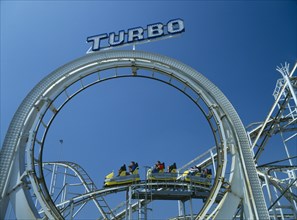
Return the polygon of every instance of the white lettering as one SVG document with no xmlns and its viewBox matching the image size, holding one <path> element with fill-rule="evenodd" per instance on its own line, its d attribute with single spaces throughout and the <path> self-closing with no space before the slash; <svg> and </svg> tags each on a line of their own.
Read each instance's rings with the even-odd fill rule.
<svg viewBox="0 0 297 220">
<path fill-rule="evenodd" d="M 147 27 L 147 32 L 148 38 L 153 38 L 161 36 L 164 34 L 163 28 L 163 24 L 159 23 L 155 24 L 149 25 Z"/>
<path fill-rule="evenodd" d="M 100 40 L 103 39 L 107 38 L 109 36 L 106 34 L 102 34 L 100 35 L 89 37 L 87 38 L 87 42 L 93 42 L 92 50 L 95 51 L 99 50 L 100 48 Z"/>
<path fill-rule="evenodd" d="M 128 42 L 132 42 L 136 40 L 143 40 L 144 38 L 143 33 L 143 31 L 144 33 L 143 28 L 139 27 L 140 28 L 129 29 L 128 32 Z"/>
<path fill-rule="evenodd" d="M 167 23 L 168 34 L 169 33 L 174 34 L 183 32 L 184 30 L 184 24 L 182 20 L 180 19 L 175 19 L 177 20 L 172 20 Z"/>
<path fill-rule="evenodd" d="M 115 35 L 115 33 L 110 33 L 109 38 L 109 45 L 112 46 L 116 46 L 121 44 L 124 43 L 124 39 L 125 33 L 124 31 L 120 31 L 118 35 Z"/>
<path fill-rule="evenodd" d="M 87 42 L 93 43 L 89 51 L 97 51 L 101 49 L 105 49 L 111 47 L 118 46 L 124 44 L 128 44 L 139 41 L 146 40 L 145 42 L 149 42 L 149 39 L 155 38 L 166 39 L 166 35 L 172 35 L 180 33 L 186 30 L 182 19 L 175 19 L 171 20 L 165 25 L 161 23 L 157 23 L 148 25 L 146 29 L 139 27 L 126 30 L 128 31 L 122 30 L 117 33 L 112 32 L 108 35 L 107 33 L 93 36 L 87 38 Z M 102 42 L 105 45 L 101 45 Z"/>
</svg>

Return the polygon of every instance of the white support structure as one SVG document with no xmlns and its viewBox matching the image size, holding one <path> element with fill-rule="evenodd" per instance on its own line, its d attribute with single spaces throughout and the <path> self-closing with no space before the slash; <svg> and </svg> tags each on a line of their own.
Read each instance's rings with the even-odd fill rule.
<svg viewBox="0 0 297 220">
<path fill-rule="evenodd" d="M 71 62 L 56 70 L 46 77 L 30 92 L 16 112 L 9 128 L 1 150 L 0 159 L 2 163 L 0 171 L 1 209 L 0 218 L 4 218 L 9 198 L 16 207 L 23 205 L 26 209 L 15 209 L 17 217 L 24 217 L 30 219 L 46 218 L 53 219 L 63 219 L 64 210 L 58 209 L 66 203 L 74 217 L 75 209 L 79 209 L 85 205 L 79 202 L 82 197 L 94 198 L 100 194 L 91 190 L 81 195 L 59 204 L 58 208 L 47 189 L 42 167 L 42 160 L 43 144 L 52 121 L 67 102 L 82 91 L 100 82 L 121 77 L 139 77 L 155 79 L 170 85 L 187 95 L 197 106 L 208 121 L 213 135 L 217 154 L 209 159 L 211 165 L 213 157 L 216 157 L 216 175 L 213 180 L 213 184 L 208 196 L 195 218 L 200 219 L 215 217 L 219 218 L 223 217 L 229 219 L 237 212 L 237 208 L 242 204 L 244 218 L 255 219 L 268 219 L 269 216 L 245 129 L 237 113 L 230 102 L 218 88 L 204 76 L 192 68 L 176 60 L 160 55 L 138 51 L 107 51 L 100 53 L 92 53 Z M 123 75 L 117 72 L 104 78 L 97 78 L 92 82 L 86 85 L 84 78 L 101 72 L 120 68 L 131 68 L 131 74 L 125 71 Z M 43 211 L 41 216 L 31 200 L 34 195 L 37 199 L 39 204 Z M 220 198 L 221 190 L 227 180 L 230 190 L 225 190 L 224 198 Z M 103 206 L 94 201 L 104 218 L 108 218 Z M 54 102 L 62 94 L 67 94 L 64 103 L 60 104 Z M 72 94 L 66 89 L 75 83 L 79 89 Z M 159 74 L 145 75 L 140 75 L 139 69 L 143 71 L 151 71 Z M 129 213 L 135 207 L 129 202 Z M 179 85 L 172 84 L 171 78 L 177 81 Z M 226 180 L 226 173 L 231 173 Z M 157 75 L 163 76 L 157 79 Z M 161 80 L 165 76 L 167 80 Z"/>
<path fill-rule="evenodd" d="M 264 122 L 249 132 L 248 132 L 254 152 L 255 160 L 258 164 L 259 177 L 262 183 L 262 187 L 266 188 L 268 207 L 271 218 L 276 219 L 297 218 L 297 198 L 296 194 L 297 188 L 296 174 L 297 170 L 297 165 L 296 161 L 297 155 L 296 153 L 297 145 L 297 77 L 296 73 L 297 61 L 291 71 L 289 69 L 289 64 L 282 65 L 276 69 L 283 76 L 277 81 L 273 96 L 275 101 Z M 279 147 L 278 151 L 284 156 L 280 160 L 268 162 L 264 164 L 259 164 L 259 161 L 264 148 L 269 148 L 268 140 L 275 135 L 279 135 L 279 139 L 283 143 Z"/>
</svg>

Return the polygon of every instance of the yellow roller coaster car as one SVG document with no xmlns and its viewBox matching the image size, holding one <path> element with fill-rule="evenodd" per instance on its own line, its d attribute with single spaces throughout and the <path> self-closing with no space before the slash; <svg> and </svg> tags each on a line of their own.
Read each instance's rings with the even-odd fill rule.
<svg viewBox="0 0 297 220">
<path fill-rule="evenodd" d="M 168 172 L 165 172 L 164 170 L 165 166 L 163 162 L 163 166 L 164 168 L 160 170 L 153 169 L 149 169 L 147 172 L 147 179 L 150 181 L 176 181 L 177 179 L 178 173 L 176 171 L 176 165 L 175 163 L 168 167 Z"/>
<path fill-rule="evenodd" d="M 176 181 L 177 177 L 178 174 L 177 174 L 176 170 L 171 170 L 173 171 L 169 172 L 160 171 L 156 173 L 152 172 L 152 169 L 149 169 L 147 173 L 147 179 L 153 181 Z"/>
<path fill-rule="evenodd" d="M 211 176 L 213 176 L 209 173 L 205 175 L 200 173 L 201 172 L 192 173 L 188 170 L 183 173 L 181 178 L 180 179 L 186 182 L 188 182 L 201 185 L 210 186 L 211 184 Z"/>
<path fill-rule="evenodd" d="M 104 186 L 104 187 L 108 187 L 122 185 L 135 183 L 140 182 L 140 177 L 138 173 L 138 168 L 137 168 L 131 173 L 133 174 L 129 174 L 129 173 L 125 171 L 121 171 L 119 176 L 114 176 L 114 172 L 112 172 L 105 177 Z"/>
</svg>

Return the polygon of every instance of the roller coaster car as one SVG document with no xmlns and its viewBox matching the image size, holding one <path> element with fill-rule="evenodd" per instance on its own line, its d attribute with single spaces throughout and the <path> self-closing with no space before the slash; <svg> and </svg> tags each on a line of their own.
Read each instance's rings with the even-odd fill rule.
<svg viewBox="0 0 297 220">
<path fill-rule="evenodd" d="M 139 168 L 137 167 L 131 174 L 125 171 L 121 171 L 120 175 L 118 176 L 114 176 L 114 172 L 112 172 L 105 177 L 104 183 L 104 187 L 108 187 L 121 185 L 130 184 L 138 182 L 140 182 L 140 177 L 138 173 Z"/>
<path fill-rule="evenodd" d="M 196 184 L 208 186 L 212 185 L 211 184 L 211 176 L 213 176 L 209 173 L 205 176 L 202 174 L 198 172 L 194 173 L 192 173 L 188 170 L 183 173 L 181 178 L 180 179 L 186 182 L 190 182 Z"/>
<path fill-rule="evenodd" d="M 164 170 L 160 170 L 159 172 L 152 172 L 152 169 L 149 169 L 147 172 L 147 179 L 151 181 L 176 181 L 177 177 L 178 173 L 177 175 L 176 169 L 172 169 L 171 172 L 164 172 Z"/>
</svg>

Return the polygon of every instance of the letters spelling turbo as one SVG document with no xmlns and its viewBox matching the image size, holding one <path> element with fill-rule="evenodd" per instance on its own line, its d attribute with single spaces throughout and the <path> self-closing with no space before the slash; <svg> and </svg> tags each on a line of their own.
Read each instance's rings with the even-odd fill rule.
<svg viewBox="0 0 297 220">
<path fill-rule="evenodd" d="M 113 31 L 108 35 L 106 33 L 94 36 L 87 37 L 87 42 L 92 43 L 91 51 L 98 51 L 102 48 L 112 47 L 144 40 L 147 40 L 155 38 L 160 38 L 164 36 L 177 34 L 182 32 L 185 30 L 184 23 L 182 19 L 174 19 L 176 20 L 171 20 L 165 25 L 161 23 L 158 23 L 147 25 L 147 29 L 140 27 L 129 29 L 125 32 L 124 30 L 119 31 L 116 35 Z M 108 46 L 102 47 L 100 42 L 104 40 L 108 42 Z"/>
</svg>

